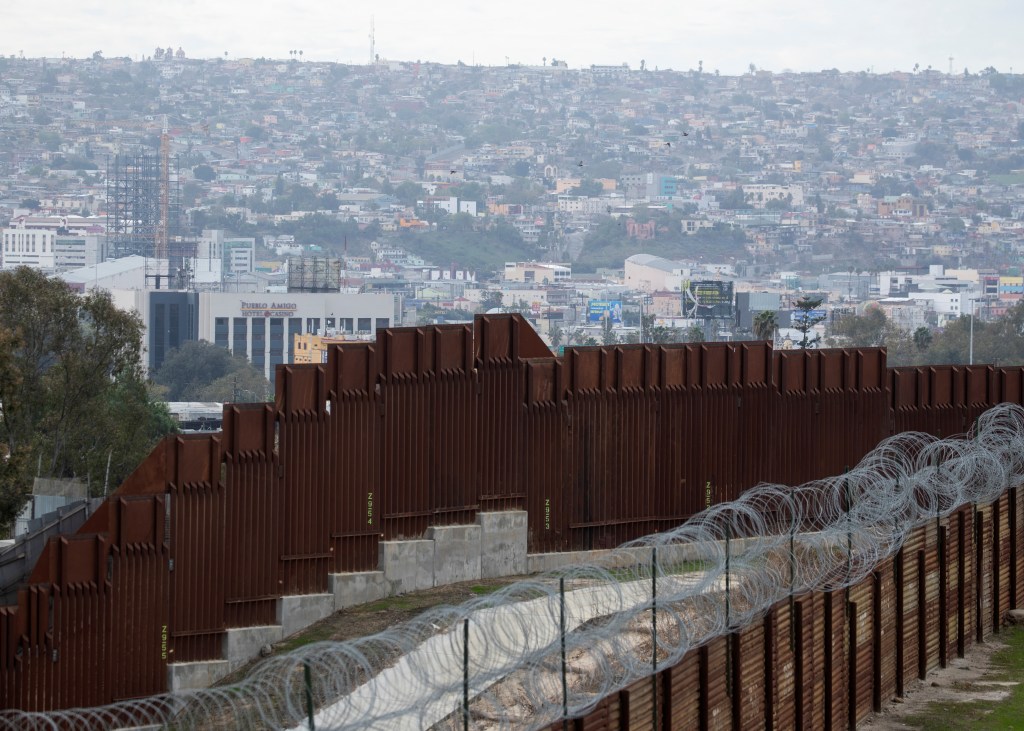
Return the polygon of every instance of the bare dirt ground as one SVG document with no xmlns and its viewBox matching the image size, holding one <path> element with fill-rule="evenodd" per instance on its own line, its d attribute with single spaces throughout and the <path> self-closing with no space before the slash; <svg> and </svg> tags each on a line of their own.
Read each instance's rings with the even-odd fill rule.
<svg viewBox="0 0 1024 731">
<path fill-rule="evenodd" d="M 947 668 L 932 671 L 925 680 L 915 680 L 907 689 L 906 695 L 902 698 L 893 699 L 883 707 L 882 712 L 871 716 L 859 724 L 859 728 L 875 731 L 892 731 L 922 727 L 918 723 L 908 724 L 905 719 L 925 716 L 933 704 L 964 704 L 976 701 L 994 703 L 1006 699 L 1018 682 L 993 679 L 998 673 L 991 661 L 993 655 L 1007 646 L 996 636 L 990 636 L 985 643 L 972 645 L 966 649 L 965 658 L 954 658 Z"/>
<path fill-rule="evenodd" d="M 932 671 L 924 681 L 912 680 L 904 697 L 891 699 L 880 713 L 871 715 L 860 724 L 859 728 L 883 731 L 928 728 L 921 725 L 921 719 L 937 706 L 975 702 L 996 703 L 1007 698 L 1018 683 L 1006 680 L 1005 669 L 995 668 L 992 663 L 992 655 L 1007 647 L 998 634 L 988 638 L 985 643 L 969 645 L 965 658 L 953 658 L 947 668 Z M 303 645 L 326 640 L 339 641 L 371 635 L 408 620 L 431 608 L 444 605 L 457 605 L 474 597 L 492 592 L 526 577 L 507 577 L 499 579 L 479 580 L 445 586 L 411 594 L 393 597 L 343 610 L 272 647 L 273 654 L 288 652 Z M 218 686 L 230 685 L 244 678 L 261 659 L 257 659 L 219 682 Z M 516 684 L 510 677 L 508 684 L 514 691 Z"/>
</svg>

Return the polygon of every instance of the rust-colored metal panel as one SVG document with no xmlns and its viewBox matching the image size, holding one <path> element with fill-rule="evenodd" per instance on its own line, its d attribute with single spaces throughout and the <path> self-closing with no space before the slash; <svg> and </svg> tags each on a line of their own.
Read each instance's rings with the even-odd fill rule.
<svg viewBox="0 0 1024 731">
<path fill-rule="evenodd" d="M 823 637 L 825 653 L 824 657 L 823 674 L 825 680 L 824 697 L 825 729 L 840 730 L 848 727 L 849 705 L 849 650 L 848 641 L 849 633 L 847 623 L 848 615 L 845 589 L 824 593 L 823 616 L 824 620 Z"/>
<path fill-rule="evenodd" d="M 222 443 L 224 464 L 221 480 L 223 487 L 223 548 L 225 565 L 231 569 L 223 575 L 225 625 L 233 628 L 276 623 L 276 601 L 282 592 L 281 557 L 284 507 L 276 446 L 277 434 L 276 410 L 267 406 L 253 407 L 231 405 L 226 407 Z M 244 440 L 235 436 L 242 428 L 248 432 Z"/>
<path fill-rule="evenodd" d="M 897 695 L 897 613 L 896 588 L 892 560 L 886 560 L 874 573 L 874 616 L 873 621 L 874 661 L 875 665 L 873 686 L 875 710 L 879 710 Z"/>
<path fill-rule="evenodd" d="M 776 604 L 765 619 L 770 646 L 765 649 L 769 653 L 766 662 L 771 668 L 771 687 L 766 687 L 773 728 L 795 728 L 797 713 L 796 666 L 795 659 L 796 637 L 796 629 L 793 623 L 793 605 L 788 599 Z"/>
<path fill-rule="evenodd" d="M 674 728 L 685 729 L 694 729 L 699 728 L 701 714 L 700 653 L 696 650 L 690 650 L 673 669 L 671 676 L 670 715 Z"/>
<path fill-rule="evenodd" d="M 562 401 L 559 391 L 560 364 L 548 364 L 530 361 L 527 367 L 528 382 L 525 401 L 521 406 L 521 420 L 525 427 L 522 439 L 525 461 L 523 476 L 526 486 L 526 505 L 528 513 L 528 548 L 531 552 L 560 551 L 568 548 L 570 539 L 570 513 L 566 486 L 572 481 L 573 463 L 566 456 L 569 441 L 572 437 L 572 424 L 567 404 Z"/>
<path fill-rule="evenodd" d="M 1018 608 L 1024 601 L 1024 498 L 1019 487 L 1012 487 L 1010 491 L 1010 523 L 1011 545 L 1010 562 L 1013 567 L 1011 577 L 1012 587 L 1011 594 L 1013 606 Z"/>
<path fill-rule="evenodd" d="M 919 573 L 918 553 L 923 550 L 925 536 L 923 528 L 917 528 L 907 538 L 902 549 L 897 555 L 894 566 L 897 589 L 897 627 L 899 634 L 897 641 L 897 657 L 896 684 L 899 690 L 907 689 L 919 673 L 919 654 L 921 650 L 919 639 L 919 624 L 920 616 L 918 602 L 920 594 L 920 583 L 923 577 Z"/>
<path fill-rule="evenodd" d="M 926 673 L 938 667 L 941 660 L 940 637 L 940 607 L 941 587 L 939 557 L 938 529 L 934 523 L 929 523 L 923 528 L 924 536 L 923 545 L 917 557 L 920 578 L 918 604 L 918 622 L 921 645 L 919 652 L 919 677 L 923 678 Z"/>
<path fill-rule="evenodd" d="M 346 344 L 329 349 L 326 379 L 330 394 L 330 416 L 334 441 L 330 446 L 334 462 L 332 482 L 335 495 L 330 535 L 335 571 L 361 571 L 377 569 L 381 529 L 381 493 L 379 489 L 381 418 L 377 380 L 376 350 L 374 345 Z"/>
<path fill-rule="evenodd" d="M 735 725 L 742 729 L 760 729 L 765 727 L 765 704 L 766 700 L 765 665 L 765 631 L 763 623 L 756 623 L 737 632 L 734 637 L 735 684 L 733 690 Z"/>
<path fill-rule="evenodd" d="M 1009 493 L 1004 493 L 993 506 L 999 510 L 995 525 L 997 532 L 994 543 L 994 554 L 993 559 L 994 577 L 998 583 L 995 589 L 996 598 L 994 610 L 994 621 L 996 628 L 1010 610 L 1016 606 L 1013 602 L 1013 592 L 1012 577 L 1015 567 L 1012 561 L 1014 557 L 1012 551 L 1011 501 Z"/>
<path fill-rule="evenodd" d="M 874 577 L 869 578 L 850 588 L 849 597 L 850 651 L 852 655 L 850 664 L 851 674 L 851 695 L 850 702 L 855 710 L 850 719 L 858 723 L 874 710 L 874 684 L 875 676 L 874 653 Z"/>
<path fill-rule="evenodd" d="M 383 365 L 380 384 L 383 407 L 381 469 L 382 531 L 387 539 L 420 537 L 429 526 L 473 522 L 478 505 L 475 464 L 476 444 L 476 382 L 472 367 L 472 332 L 467 326 L 437 326 L 425 328 L 397 328 L 378 333 L 378 357 Z M 441 338 L 454 352 L 439 360 Z"/>
<path fill-rule="evenodd" d="M 980 641 L 993 633 L 993 599 L 992 595 L 993 581 L 992 573 L 993 545 L 993 515 L 991 507 L 979 505 L 975 513 L 975 524 L 976 577 L 977 581 L 975 598 L 976 604 L 977 639 Z"/>
<path fill-rule="evenodd" d="M 226 627 L 224 613 L 224 577 L 231 572 L 224 551 L 224 495 L 220 480 L 220 439 L 207 435 L 180 436 L 174 440 L 175 470 L 168 483 L 164 514 L 152 517 L 162 522 L 170 517 L 170 533 L 167 537 L 173 566 L 171 572 L 171 607 L 170 640 L 175 661 L 182 662 L 220 658 L 223 635 Z M 132 519 L 129 503 L 122 500 L 121 526 L 140 525 L 142 521 Z"/>
<path fill-rule="evenodd" d="M 961 572 L 958 579 L 959 589 L 958 604 L 960 611 L 958 634 L 959 639 L 958 654 L 976 641 L 977 633 L 977 599 L 976 522 L 973 506 L 965 506 L 956 512 L 958 536 L 958 566 Z"/>
<path fill-rule="evenodd" d="M 730 665 L 730 644 L 732 635 L 715 637 L 700 648 L 699 653 L 701 661 L 701 697 L 702 727 L 711 731 L 726 731 L 732 728 L 732 715 L 733 707 Z"/>
<path fill-rule="evenodd" d="M 1021 404 L 1024 397 L 1024 388 L 1022 388 L 1022 378 L 1024 378 L 1024 368 L 1018 367 L 1012 368 L 998 368 L 997 373 L 1000 381 L 1001 401 L 1018 404 Z"/>
<path fill-rule="evenodd" d="M 486 360 L 500 358 L 522 359 L 551 357 L 552 353 L 530 324 L 519 314 L 497 316 L 477 315 L 474 321 L 476 340 L 474 354 L 477 359 Z"/>
</svg>

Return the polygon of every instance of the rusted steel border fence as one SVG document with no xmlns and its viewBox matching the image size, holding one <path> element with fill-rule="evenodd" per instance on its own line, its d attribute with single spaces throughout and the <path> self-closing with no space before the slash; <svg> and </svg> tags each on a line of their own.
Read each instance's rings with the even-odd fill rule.
<svg viewBox="0 0 1024 731">
<path fill-rule="evenodd" d="M 225 405 L 223 433 L 165 439 L 75 536 L 57 538 L 48 545 L 14 606 L 0 607 L 0 705 L 30 710 L 101 704 L 165 690 L 167 663 L 220 658 L 225 629 L 275 623 L 276 602 L 281 595 L 325 592 L 329 573 L 375 569 L 379 540 L 421 536 L 430 526 L 473 522 L 477 511 L 527 510 L 530 552 L 603 548 L 677 525 L 710 504 L 730 500 L 759 481 L 794 484 L 843 471 L 891 432 L 916 429 L 944 436 L 964 431 L 986 407 L 1004 400 L 1021 402 L 1024 370 L 989 366 L 886 369 L 884 350 L 773 351 L 766 342 L 571 348 L 555 359 L 520 316 L 479 317 L 472 325 L 382 330 L 376 343 L 336 346 L 324 365 L 279 366 L 275 404 Z"/>
<path fill-rule="evenodd" d="M 684 656 L 682 662 L 632 684 L 600 702 L 593 712 L 569 722 L 572 731 L 617 731 L 621 729 L 850 729 L 936 668 L 945 667 L 972 645 L 998 633 L 1008 610 L 1024 602 L 1024 507 L 1019 488 L 1012 488 L 989 506 L 964 506 L 948 516 L 913 531 L 895 557 L 879 564 L 868 578 L 849 588 L 803 595 L 777 603 L 762 621 L 714 639 Z M 564 728 L 560 721 L 551 730 Z"/>
</svg>

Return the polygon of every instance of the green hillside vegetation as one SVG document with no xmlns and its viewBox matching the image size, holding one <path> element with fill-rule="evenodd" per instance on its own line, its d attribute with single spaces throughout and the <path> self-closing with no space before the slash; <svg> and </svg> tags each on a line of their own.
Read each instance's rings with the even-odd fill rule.
<svg viewBox="0 0 1024 731">
<path fill-rule="evenodd" d="M 626 218 L 601 217 L 586 237 L 582 254 L 573 264 L 574 270 L 585 272 L 594 271 L 600 267 L 621 268 L 624 258 L 639 253 L 645 253 L 672 259 L 698 259 L 726 261 L 731 257 L 738 259 L 746 255 L 744 234 L 741 230 L 723 226 L 703 230 L 693 235 L 683 234 L 681 230 L 681 216 L 666 214 L 657 214 L 648 220 L 656 221 L 656 233 L 653 239 L 642 240 L 628 237 Z M 635 219 L 640 223 L 647 222 L 640 216 Z"/>
</svg>

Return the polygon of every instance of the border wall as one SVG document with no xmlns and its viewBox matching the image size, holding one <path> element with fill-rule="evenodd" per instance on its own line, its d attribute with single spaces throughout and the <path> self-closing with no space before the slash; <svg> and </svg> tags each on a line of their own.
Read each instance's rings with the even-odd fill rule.
<svg viewBox="0 0 1024 731">
<path fill-rule="evenodd" d="M 682 662 L 634 683 L 600 702 L 593 712 L 569 722 L 572 731 L 607 731 L 638 728 L 721 730 L 742 729 L 850 729 L 931 672 L 964 655 L 966 648 L 999 632 L 1008 611 L 1024 601 L 1024 505 L 1018 488 L 1012 488 L 989 506 L 967 506 L 912 532 L 896 556 L 879 564 L 867 579 L 848 588 L 799 596 L 777 603 L 762 621 L 715 639 L 685 655 Z M 561 721 L 550 728 L 554 731 L 564 728 Z"/>
<path fill-rule="evenodd" d="M 282 596 L 327 594 L 331 575 L 376 570 L 386 541 L 423 538 L 429 530 L 466 524 L 497 511 L 526 511 L 529 553 L 602 549 L 677 525 L 711 504 L 728 501 L 762 480 L 793 485 L 844 471 L 892 432 L 920 429 L 943 437 L 966 431 L 983 410 L 1002 401 L 1021 403 L 1024 369 L 981 366 L 887 369 L 880 349 L 773 352 L 766 342 L 569 348 L 556 359 L 520 316 L 479 316 L 473 325 L 391 329 L 379 332 L 376 343 L 333 346 L 327 365 L 279 366 L 275 404 L 226 404 L 222 433 L 167 437 L 76 534 L 51 539 L 13 605 L 0 607 L 0 707 L 40 710 L 96 705 L 165 691 L 169 664 L 221 659 L 229 630 L 278 624 Z"/>
</svg>

